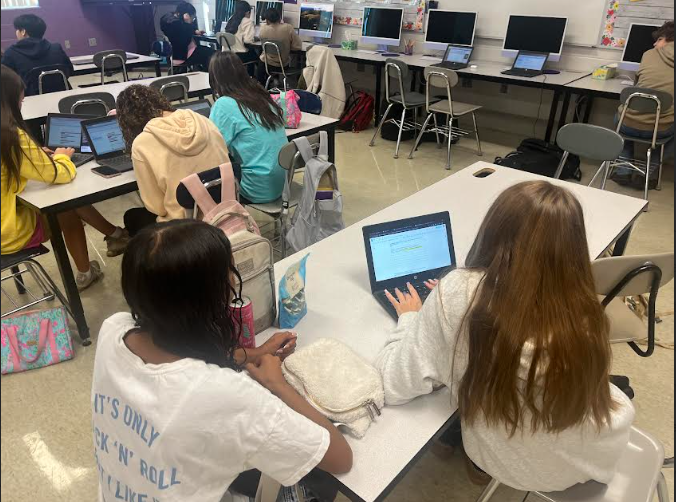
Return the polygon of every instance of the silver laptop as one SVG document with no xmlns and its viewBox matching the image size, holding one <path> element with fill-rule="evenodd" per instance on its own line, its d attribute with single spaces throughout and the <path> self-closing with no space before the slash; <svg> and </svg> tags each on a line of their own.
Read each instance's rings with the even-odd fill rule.
<svg viewBox="0 0 676 502">
<path fill-rule="evenodd" d="M 121 173 L 132 170 L 133 166 L 130 155 L 125 152 L 126 146 L 118 121 L 117 117 L 114 115 L 82 121 L 82 126 L 94 154 L 96 162 L 102 166 L 106 166 Z"/>
</svg>

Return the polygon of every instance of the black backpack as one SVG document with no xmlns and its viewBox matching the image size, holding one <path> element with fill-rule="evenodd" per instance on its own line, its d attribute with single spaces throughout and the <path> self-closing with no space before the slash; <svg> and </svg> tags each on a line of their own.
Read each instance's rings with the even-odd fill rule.
<svg viewBox="0 0 676 502">
<path fill-rule="evenodd" d="M 495 164 L 512 168 L 539 175 L 550 177 L 554 176 L 563 155 L 563 150 L 556 145 L 548 143 L 542 140 L 534 138 L 530 138 L 523 141 L 519 146 L 516 151 L 510 153 L 504 157 L 496 157 Z M 581 180 L 580 161 L 580 157 L 570 154 L 561 174 L 561 179 L 570 179 Z"/>
</svg>

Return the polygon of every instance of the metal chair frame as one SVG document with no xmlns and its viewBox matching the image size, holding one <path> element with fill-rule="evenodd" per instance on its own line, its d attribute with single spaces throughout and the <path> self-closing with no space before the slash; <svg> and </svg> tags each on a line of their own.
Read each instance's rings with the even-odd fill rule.
<svg viewBox="0 0 676 502">
<path fill-rule="evenodd" d="M 188 90 L 184 83 L 177 81 L 173 81 L 162 85 L 159 89 L 160 93 L 164 95 L 164 90 L 178 87 L 182 88 L 183 94 L 182 102 L 187 102 L 189 98 Z"/>
<path fill-rule="evenodd" d="M 41 72 L 38 78 L 38 84 L 39 94 L 42 95 L 43 93 L 43 80 L 46 76 L 55 75 L 59 75 L 62 77 L 64 85 L 64 89 L 67 90 L 69 89 L 68 79 L 64 72 L 58 69 L 54 69 Z"/>
<path fill-rule="evenodd" d="M 276 42 L 268 41 L 264 41 L 262 44 L 262 48 L 264 59 L 265 70 L 268 77 L 266 81 L 265 88 L 267 90 L 269 90 L 270 81 L 271 82 L 275 75 L 281 75 L 283 79 L 284 92 L 288 92 L 288 86 L 287 81 L 288 77 L 281 58 L 281 51 L 279 46 Z M 281 72 L 276 72 L 272 73 L 269 71 L 268 58 L 268 47 L 273 47 L 276 54 L 279 59 L 280 63 Z"/>
<path fill-rule="evenodd" d="M 78 100 L 71 106 L 70 113 L 73 114 L 77 114 L 77 108 L 81 106 L 92 105 L 100 105 L 104 107 L 105 111 L 104 115 L 108 114 L 110 110 L 106 103 L 102 100 L 97 98 L 91 99 Z"/>
<path fill-rule="evenodd" d="M 124 80 L 125 82 L 129 81 L 126 66 L 126 62 L 124 58 L 119 54 L 108 54 L 102 58 L 101 63 L 101 85 L 105 85 L 105 69 L 106 61 L 116 59 L 120 61 Z"/>
</svg>

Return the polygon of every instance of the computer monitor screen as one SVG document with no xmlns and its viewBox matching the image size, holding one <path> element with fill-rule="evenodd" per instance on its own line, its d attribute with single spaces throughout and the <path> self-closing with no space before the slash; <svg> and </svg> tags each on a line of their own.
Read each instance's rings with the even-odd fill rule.
<svg viewBox="0 0 676 502">
<path fill-rule="evenodd" d="M 653 33 L 660 27 L 656 25 L 632 24 L 630 27 L 629 33 L 620 65 L 620 68 L 631 71 L 638 71 L 642 59 L 645 52 L 653 48 L 655 41 Z"/>
<path fill-rule="evenodd" d="M 538 71 L 542 70 L 547 60 L 547 54 L 520 53 L 517 57 L 513 67 L 516 69 L 520 69 Z"/>
<path fill-rule="evenodd" d="M 224 0 L 222 3 L 223 10 L 221 14 L 223 22 L 227 24 L 227 21 L 234 15 L 235 11 L 235 7 L 237 3 L 237 0 Z M 224 27 L 223 25 L 221 31 L 224 31 Z"/>
<path fill-rule="evenodd" d="M 174 106 L 178 109 L 189 109 L 208 118 L 210 116 L 211 106 L 210 102 L 208 100 L 204 99 L 205 100 L 191 101 Z"/>
<path fill-rule="evenodd" d="M 113 116 L 104 120 L 87 123 L 84 126 L 91 141 L 94 152 L 97 156 L 101 156 L 115 152 L 123 152 L 125 148 L 125 142 L 117 118 Z"/>
<path fill-rule="evenodd" d="M 334 4 L 315 4 L 308 3 L 300 5 L 299 35 L 303 36 L 311 36 L 319 38 L 331 38 L 333 26 L 334 8 Z"/>
<path fill-rule="evenodd" d="M 277 10 L 280 16 L 280 20 L 283 19 L 283 7 L 284 3 L 281 1 L 257 1 L 255 9 L 255 19 L 256 25 L 260 25 L 263 18 L 267 10 L 272 9 Z"/>
<path fill-rule="evenodd" d="M 403 9 L 395 8 L 365 7 L 363 13 L 362 42 L 367 43 L 385 45 L 400 45 L 403 17 Z"/>
<path fill-rule="evenodd" d="M 72 148 L 82 153 L 91 153 L 91 149 L 86 137 L 82 132 L 81 122 L 89 117 L 60 116 L 48 115 L 47 132 L 47 147 L 51 149 L 62 147 L 65 148 Z"/>
<path fill-rule="evenodd" d="M 429 49 L 444 50 L 448 44 L 461 45 L 473 45 L 477 15 L 475 12 L 457 12 L 437 10 L 430 10 L 427 25 L 425 41 L 425 47 Z"/>
<path fill-rule="evenodd" d="M 550 60 L 559 60 L 567 26 L 567 18 L 557 17 L 510 15 L 503 50 L 508 51 L 530 51 L 550 54 Z M 513 52 L 509 55 L 517 55 Z"/>
<path fill-rule="evenodd" d="M 473 51 L 472 47 L 453 46 L 449 46 L 445 54 L 444 61 L 454 63 L 468 63 L 470 59 L 472 51 Z"/>
</svg>

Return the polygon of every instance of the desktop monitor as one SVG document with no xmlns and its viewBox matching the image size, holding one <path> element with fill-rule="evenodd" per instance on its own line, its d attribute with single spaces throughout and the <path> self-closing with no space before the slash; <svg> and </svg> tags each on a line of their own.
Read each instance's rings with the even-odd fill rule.
<svg viewBox="0 0 676 502">
<path fill-rule="evenodd" d="M 516 57 L 519 51 L 525 51 L 545 53 L 549 53 L 549 61 L 556 61 L 560 60 L 568 19 L 563 17 L 510 15 L 503 48 L 503 57 Z"/>
<path fill-rule="evenodd" d="M 401 36 L 404 10 L 400 8 L 372 7 L 365 7 L 363 11 L 363 21 L 361 37 L 361 42 L 368 44 L 378 44 L 383 49 L 387 46 L 398 46 L 401 40 Z"/>
<path fill-rule="evenodd" d="M 635 24 L 631 24 L 630 27 L 621 62 L 619 64 L 619 68 L 628 71 L 638 71 L 643 56 L 645 52 L 653 48 L 655 41 L 653 34 L 659 27 L 658 25 Z"/>
<path fill-rule="evenodd" d="M 303 3 L 300 7 L 299 36 L 309 36 L 317 38 L 329 39 L 332 37 L 334 10 L 334 4 L 316 3 Z"/>
<path fill-rule="evenodd" d="M 284 2 L 275 0 L 265 1 L 260 0 L 256 2 L 255 13 L 255 23 L 257 26 L 261 24 L 261 19 L 265 12 L 269 9 L 276 9 L 280 15 L 280 19 L 284 20 L 283 19 L 283 10 Z"/>
<path fill-rule="evenodd" d="M 430 10 L 427 22 L 425 41 L 425 48 L 432 50 L 445 50 L 448 45 L 457 45 L 472 46 L 474 38 L 477 15 L 477 12 L 458 12 L 439 10 Z"/>
</svg>

